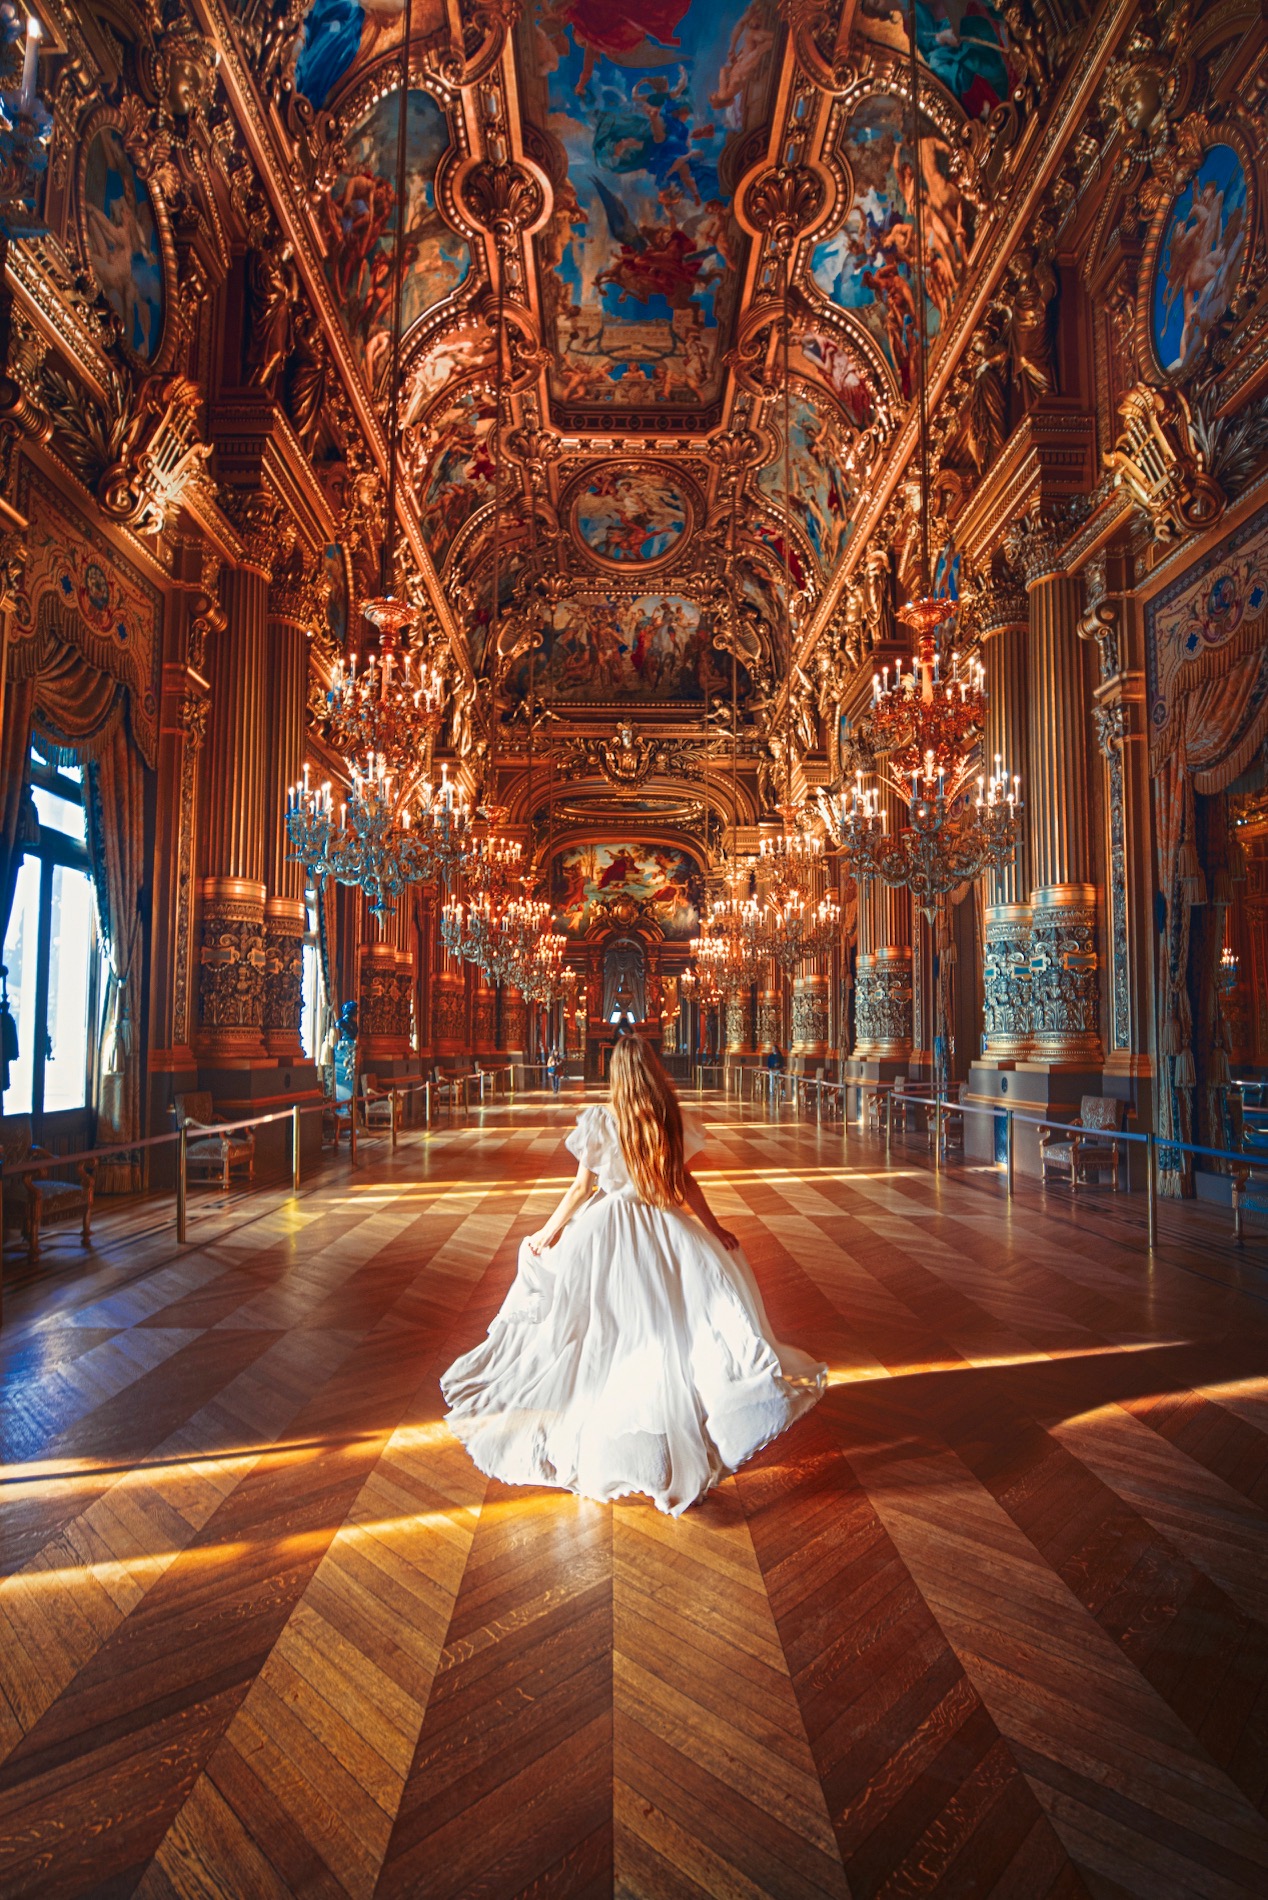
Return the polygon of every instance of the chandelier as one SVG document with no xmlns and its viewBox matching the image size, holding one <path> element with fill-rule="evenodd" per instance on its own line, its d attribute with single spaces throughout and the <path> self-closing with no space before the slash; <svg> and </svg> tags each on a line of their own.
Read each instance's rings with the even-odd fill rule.
<svg viewBox="0 0 1268 1900">
<path fill-rule="evenodd" d="M 771 892 L 781 900 L 793 893 L 807 894 L 813 882 L 816 871 L 823 859 L 823 842 L 820 834 L 797 829 L 799 808 L 789 801 L 779 806 L 783 827 L 779 837 L 760 839 L 758 867 Z"/>
<path fill-rule="evenodd" d="M 339 663 L 327 693 L 330 739 L 344 760 L 349 782 L 348 800 L 341 802 L 336 825 L 331 784 L 312 787 L 306 765 L 303 782 L 289 789 L 285 822 L 292 853 L 313 881 L 329 877 L 365 890 L 371 912 L 381 922 L 395 910 L 395 901 L 408 886 L 450 873 L 469 846 L 471 810 L 443 766 L 438 784 L 429 778 L 432 749 L 443 711 L 444 688 L 439 672 L 398 649 L 398 630 L 410 617 L 410 609 L 387 599 L 366 602 L 364 612 L 380 626 L 380 650 L 357 675 L 357 655 Z"/>
<path fill-rule="evenodd" d="M 539 950 L 550 930 L 550 906 L 543 900 L 524 895 L 509 897 L 498 893 L 482 892 L 448 899 L 442 909 L 441 938 L 451 954 L 476 964 L 490 982 L 522 988 L 531 981 Z"/>
<path fill-rule="evenodd" d="M 910 781 L 884 775 L 904 799 L 910 798 L 907 824 L 896 836 L 890 833 L 879 805 L 879 790 L 863 788 L 861 776 L 850 790 L 818 794 L 821 813 L 830 834 L 856 879 L 877 876 L 888 885 L 906 887 L 928 922 L 935 921 L 941 900 L 963 883 L 990 869 L 1006 868 L 1016 847 L 1021 807 L 1019 781 L 1005 773 L 998 759 L 990 780 L 978 777 L 976 798 L 970 804 L 948 789 L 946 774 L 931 751 Z"/>
<path fill-rule="evenodd" d="M 700 934 L 691 946 L 702 985 L 708 983 L 717 996 L 734 996 L 751 987 L 760 977 L 765 957 L 760 937 L 761 906 L 746 892 L 754 860 L 732 858 L 723 875 L 723 895 L 712 900 L 707 907 Z"/>
</svg>

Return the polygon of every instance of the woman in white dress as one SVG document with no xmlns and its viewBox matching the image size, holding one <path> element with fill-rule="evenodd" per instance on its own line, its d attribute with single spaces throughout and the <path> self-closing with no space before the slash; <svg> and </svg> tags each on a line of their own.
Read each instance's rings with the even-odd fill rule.
<svg viewBox="0 0 1268 1900">
<path fill-rule="evenodd" d="M 577 1176 L 544 1226 L 521 1244 L 516 1278 L 484 1342 L 450 1366 L 441 1381 L 451 1424 L 480 1470 L 505 1482 L 560 1487 L 599 1501 L 645 1492 L 662 1511 L 678 1515 L 812 1406 L 825 1388 L 826 1367 L 774 1339 L 754 1277 L 733 1235 L 719 1225 L 687 1163 L 704 1144 L 650 1046 L 631 1035 L 617 1042 L 611 1063 L 611 1104 L 584 1109 L 566 1144 L 579 1163 Z"/>
</svg>

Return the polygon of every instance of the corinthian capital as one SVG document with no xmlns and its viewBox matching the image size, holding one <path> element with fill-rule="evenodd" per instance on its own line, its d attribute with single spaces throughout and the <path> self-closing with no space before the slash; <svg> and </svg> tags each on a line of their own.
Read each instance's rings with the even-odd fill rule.
<svg viewBox="0 0 1268 1900">
<path fill-rule="evenodd" d="M 1028 590 L 1041 581 L 1061 574 L 1064 570 L 1059 554 L 1061 538 L 1055 524 L 1036 513 L 1014 519 L 1005 532 L 1003 545 L 1009 562 L 1019 571 Z"/>
</svg>

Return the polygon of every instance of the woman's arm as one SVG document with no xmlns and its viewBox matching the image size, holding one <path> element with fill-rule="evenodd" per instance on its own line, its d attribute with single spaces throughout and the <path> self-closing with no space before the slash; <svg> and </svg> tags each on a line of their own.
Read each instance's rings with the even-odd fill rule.
<svg viewBox="0 0 1268 1900">
<path fill-rule="evenodd" d="M 591 1195 L 597 1178 L 583 1163 L 579 1168 L 576 1177 L 543 1227 L 528 1237 L 528 1245 L 533 1253 L 539 1255 L 552 1246 L 572 1217 Z"/>
<path fill-rule="evenodd" d="M 721 1226 L 709 1207 L 702 1188 L 689 1168 L 685 1176 L 685 1203 L 691 1212 L 697 1216 L 710 1234 L 728 1251 L 735 1251 L 739 1244 L 737 1237 L 731 1232 Z"/>
</svg>

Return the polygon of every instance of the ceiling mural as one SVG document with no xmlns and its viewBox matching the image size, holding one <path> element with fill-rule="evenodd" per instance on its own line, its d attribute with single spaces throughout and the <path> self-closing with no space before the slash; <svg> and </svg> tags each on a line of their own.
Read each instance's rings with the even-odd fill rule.
<svg viewBox="0 0 1268 1900">
<path fill-rule="evenodd" d="M 724 355 L 736 313 L 745 240 L 734 215 L 732 161 L 747 133 L 767 119 L 775 71 L 776 21 L 771 0 L 751 0 L 746 8 L 713 0 L 645 0 L 641 6 L 604 5 L 601 0 L 537 0 L 521 30 L 526 109 L 555 144 L 560 158 L 554 212 L 539 247 L 543 311 L 554 358 L 549 376 L 551 398 L 562 404 L 612 410 L 648 405 L 693 408 L 715 404 L 721 393 Z"/>
<path fill-rule="evenodd" d="M 325 272 L 341 318 L 370 385 L 375 387 L 384 372 L 390 344 L 396 247 L 396 170 L 399 105 L 397 90 L 378 98 L 345 138 L 345 164 L 321 203 L 326 243 Z M 451 143 L 446 115 L 427 91 L 412 88 L 408 100 L 403 320 L 406 331 L 432 306 L 462 286 L 472 263 L 467 241 L 450 229 L 436 205 L 435 174 Z"/>
<path fill-rule="evenodd" d="M 992 6 L 985 0 L 916 0 L 917 49 L 925 66 L 937 77 L 971 120 L 983 120 L 1007 100 L 1022 68 L 1003 17 L 1005 9 Z M 867 34 L 905 56 L 908 50 L 905 6 L 886 7 L 885 0 L 869 0 L 862 10 Z"/>
<path fill-rule="evenodd" d="M 362 5 L 359 0 L 311 0 L 294 41 L 293 84 L 315 109 L 323 109 L 342 86 L 391 51 L 400 49 L 404 10 L 400 0 L 383 5 Z M 412 0 L 412 36 L 427 36 L 443 30 L 447 24 L 444 0 Z"/>
<path fill-rule="evenodd" d="M 472 388 L 460 389 L 430 417 L 425 475 L 419 485 L 419 517 L 422 534 L 437 570 L 443 570 L 456 536 L 473 512 L 492 499 L 496 469 L 492 451 L 494 405 L 490 397 Z"/>
<path fill-rule="evenodd" d="M 542 647 L 532 657 L 534 677 L 542 694 L 564 703 L 631 701 L 704 701 L 730 678 L 730 668 L 712 646 L 713 625 L 710 615 L 697 601 L 672 594 L 647 593 L 631 598 L 601 599 L 570 598 L 558 603 L 545 629 Z M 521 689 L 527 690 L 528 661 L 521 662 Z"/>
<path fill-rule="evenodd" d="M 582 488 L 572 504 L 572 517 L 579 539 L 591 554 L 620 566 L 648 565 L 661 562 L 672 555 L 691 526 L 691 504 L 683 490 L 659 471 L 639 468 L 627 471 L 609 465 Z"/>
<path fill-rule="evenodd" d="M 572 935 L 583 936 L 596 924 L 609 921 L 629 925 L 643 915 L 658 925 L 668 939 L 686 939 L 697 933 L 704 886 L 697 860 L 684 850 L 658 844 L 622 840 L 571 846 L 559 851 L 553 860 L 550 889 L 558 926 Z"/>
<path fill-rule="evenodd" d="M 902 100 L 884 93 L 864 98 L 847 121 L 841 143 L 854 191 L 843 224 L 814 247 L 809 270 L 814 286 L 836 306 L 860 319 L 883 348 L 904 396 L 910 395 L 910 373 L 918 316 L 915 298 L 915 175 L 910 135 L 910 115 Z M 926 122 L 919 141 L 919 160 L 925 187 L 925 263 L 927 332 L 934 339 L 965 274 L 971 238 L 971 213 L 954 178 L 950 145 Z"/>
<path fill-rule="evenodd" d="M 852 527 L 852 500 L 850 479 L 851 439 L 831 409 L 797 389 L 788 403 L 789 452 L 787 462 L 788 487 L 785 491 L 784 420 L 782 403 L 772 402 L 766 423 L 777 434 L 777 452 L 763 468 L 758 479 L 762 492 L 781 507 L 787 502 L 792 516 L 807 538 L 821 571 L 830 571 L 838 559 Z"/>
</svg>

